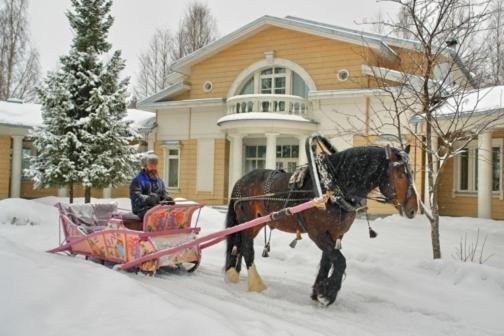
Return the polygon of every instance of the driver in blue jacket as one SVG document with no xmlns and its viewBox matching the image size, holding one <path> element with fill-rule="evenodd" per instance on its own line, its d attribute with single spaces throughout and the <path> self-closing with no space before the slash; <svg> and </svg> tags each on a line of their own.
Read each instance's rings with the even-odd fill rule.
<svg viewBox="0 0 504 336">
<path fill-rule="evenodd" d="M 158 204 L 175 204 L 173 200 L 166 191 L 164 184 L 157 171 L 158 159 L 157 155 L 152 152 L 149 152 L 141 158 L 142 169 L 139 173 L 132 181 L 130 185 L 129 190 L 132 208 L 132 212 L 143 220 L 143 218 L 146 212 Z"/>
</svg>

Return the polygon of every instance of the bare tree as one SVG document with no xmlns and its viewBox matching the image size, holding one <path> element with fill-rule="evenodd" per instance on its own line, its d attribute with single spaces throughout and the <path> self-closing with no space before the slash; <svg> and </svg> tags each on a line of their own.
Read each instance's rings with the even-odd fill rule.
<svg viewBox="0 0 504 336">
<path fill-rule="evenodd" d="M 397 20 L 395 24 L 392 25 L 395 29 L 394 33 L 398 36 L 402 38 L 408 39 L 412 38 L 412 33 L 411 35 L 410 31 L 413 25 L 411 18 L 407 11 L 405 7 L 401 7 L 398 13 Z"/>
<path fill-rule="evenodd" d="M 180 23 L 178 30 L 175 35 L 175 46 L 173 50 L 172 56 L 174 60 L 178 59 L 195 51 L 215 40 L 217 36 L 217 27 L 216 20 L 211 13 L 210 8 L 204 4 L 196 2 L 191 2 L 187 8 L 184 17 Z"/>
<path fill-rule="evenodd" d="M 421 204 L 430 223 L 433 254 L 433 258 L 441 258 L 441 250 L 439 232 L 439 192 L 440 174 L 448 161 L 463 152 L 469 143 L 502 118 L 502 113 L 496 113 L 483 116 L 476 115 L 479 102 L 485 98 L 478 88 L 466 66 L 475 67 L 481 63 L 485 49 L 473 47 L 469 53 L 467 46 L 485 27 L 485 23 L 488 13 L 488 2 L 482 1 L 474 4 L 464 0 L 391 0 L 399 4 L 411 23 L 410 28 L 400 24 L 401 28 L 415 40 L 417 52 L 411 53 L 408 60 L 399 66 L 401 87 L 397 87 L 384 79 L 377 83 L 387 94 L 388 98 L 382 109 L 388 113 L 389 117 L 380 120 L 388 120 L 400 139 L 409 134 L 426 154 L 425 176 L 427 181 L 425 193 L 429 196 Z M 388 78 L 381 68 L 377 68 L 377 78 Z M 382 127 L 376 124 L 375 130 L 377 134 Z"/>
<path fill-rule="evenodd" d="M 141 54 L 139 58 L 140 68 L 135 89 L 135 93 L 139 98 L 143 98 L 153 94 L 164 88 L 168 85 L 168 76 L 170 72 L 170 65 L 173 61 L 172 56 L 174 45 L 172 36 L 169 30 L 157 29 L 151 40 L 147 50 Z"/>
<path fill-rule="evenodd" d="M 36 96 L 35 88 L 39 81 L 40 73 L 39 56 L 37 51 L 31 46 L 28 31 L 28 23 L 27 14 L 28 4 L 27 0 L 0 0 L 0 100 L 5 100 L 9 98 L 17 98 L 27 100 L 33 100 Z"/>
<path fill-rule="evenodd" d="M 380 34 L 385 35 L 389 32 L 387 32 L 388 27 L 384 24 L 385 20 L 385 18 L 381 10 L 378 10 L 378 11 L 372 23 L 371 22 L 372 29 L 374 32 Z"/>
<path fill-rule="evenodd" d="M 369 85 L 378 91 L 364 116 L 347 115 L 345 125 L 337 124 L 337 128 L 354 134 L 357 129 L 362 135 L 362 125 L 366 126 L 364 135 L 390 139 L 391 135 L 400 146 L 405 147 L 407 141 L 413 142 L 425 155 L 425 199 L 420 201 L 423 211 L 430 222 L 433 258 L 441 258 L 441 248 L 439 232 L 439 187 L 441 179 L 440 175 L 449 160 L 463 153 L 470 142 L 500 122 L 504 116 L 502 109 L 497 110 L 492 113 L 480 114 L 480 102 L 490 94 L 489 89 L 481 90 L 465 64 L 477 68 L 484 61 L 486 49 L 482 46 L 471 46 L 469 52 L 467 45 L 473 43 L 476 37 L 486 29 L 486 21 L 489 11 L 489 1 L 481 1 L 474 4 L 465 0 L 389 0 L 401 6 L 399 20 L 395 22 L 383 22 L 392 31 L 401 31 L 403 36 L 409 36 L 411 40 L 402 40 L 401 43 L 409 44 L 409 48 L 401 48 L 401 59 L 394 62 L 378 59 L 374 64 L 368 67 L 372 75 Z"/>
<path fill-rule="evenodd" d="M 140 68 L 135 89 L 135 95 L 141 99 L 153 94 L 169 85 L 168 80 L 168 76 L 171 71 L 170 66 L 172 62 L 185 56 L 195 51 L 216 39 L 217 34 L 216 21 L 212 15 L 209 8 L 205 5 L 197 2 L 192 2 L 187 6 L 185 14 L 179 25 L 180 26 L 173 37 L 168 29 L 158 29 L 155 33 L 150 42 L 148 49 L 143 53 L 139 57 Z"/>
<path fill-rule="evenodd" d="M 487 32 L 485 38 L 485 45 L 488 49 L 488 60 L 484 63 L 486 67 L 483 72 L 482 81 L 483 85 L 500 85 L 504 84 L 504 0 L 492 0 L 491 9 L 489 16 L 489 23 Z"/>
</svg>

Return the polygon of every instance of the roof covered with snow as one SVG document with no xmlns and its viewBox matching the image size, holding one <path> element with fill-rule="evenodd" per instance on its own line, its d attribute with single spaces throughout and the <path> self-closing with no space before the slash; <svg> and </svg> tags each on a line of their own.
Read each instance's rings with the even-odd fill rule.
<svg viewBox="0 0 504 336">
<path fill-rule="evenodd" d="M 264 112 L 250 112 L 248 113 L 240 113 L 227 115 L 221 118 L 217 121 L 217 125 L 227 122 L 235 121 L 254 120 L 268 120 L 289 121 L 307 123 L 313 123 L 313 121 L 307 119 L 301 116 L 297 115 L 276 113 Z"/>
<path fill-rule="evenodd" d="M 19 127 L 34 127 L 42 124 L 41 104 L 23 103 L 4 101 L 0 101 L 0 124 Z"/>
<path fill-rule="evenodd" d="M 14 101 L 0 101 L 0 125 L 4 125 L 14 127 L 32 128 L 42 125 L 42 113 L 40 104 L 25 103 Z M 127 112 L 126 120 L 132 121 L 131 128 L 139 131 L 149 129 L 155 126 L 155 113 L 136 109 L 128 109 Z"/>
<path fill-rule="evenodd" d="M 450 115 L 455 113 L 470 114 L 492 113 L 504 109 L 504 86 L 495 86 L 477 90 L 475 90 L 462 95 L 456 96 L 449 99 L 446 102 L 439 110 L 439 115 Z"/>
</svg>

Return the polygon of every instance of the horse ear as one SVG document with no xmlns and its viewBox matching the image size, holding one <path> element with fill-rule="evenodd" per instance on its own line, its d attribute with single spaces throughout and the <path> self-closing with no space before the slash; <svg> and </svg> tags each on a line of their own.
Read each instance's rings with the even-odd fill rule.
<svg viewBox="0 0 504 336">
<path fill-rule="evenodd" d="M 385 151 L 386 159 L 389 160 L 391 159 L 393 154 L 392 155 L 392 150 L 389 144 L 387 144 L 385 148 Z"/>
<path fill-rule="evenodd" d="M 405 148 L 405 150 L 404 148 L 405 153 L 409 154 L 410 153 L 410 149 L 411 147 L 409 143 Z"/>
</svg>

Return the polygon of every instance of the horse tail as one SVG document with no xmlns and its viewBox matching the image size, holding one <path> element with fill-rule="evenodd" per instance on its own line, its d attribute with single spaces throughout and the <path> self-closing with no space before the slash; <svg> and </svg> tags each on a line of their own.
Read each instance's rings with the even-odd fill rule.
<svg viewBox="0 0 504 336">
<path fill-rule="evenodd" d="M 241 258 L 239 250 L 240 246 L 240 233 L 233 233 L 235 234 L 228 235 L 226 241 L 227 244 L 226 249 L 226 262 L 225 269 L 227 272 L 228 268 L 235 267 L 239 273 L 241 266 Z M 229 202 L 227 214 L 226 219 L 226 228 L 230 228 L 239 224 L 237 218 L 235 210 L 235 206 L 236 202 L 232 197 Z"/>
</svg>

